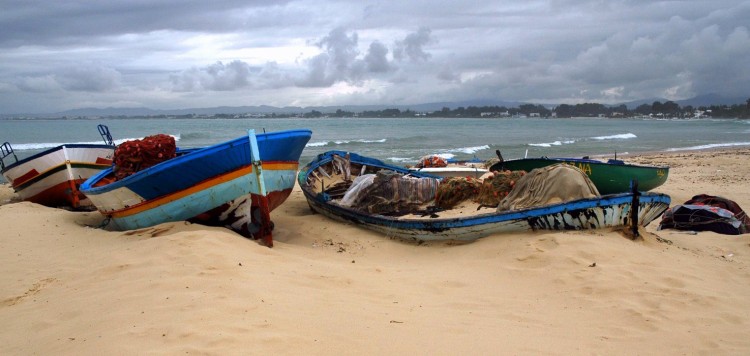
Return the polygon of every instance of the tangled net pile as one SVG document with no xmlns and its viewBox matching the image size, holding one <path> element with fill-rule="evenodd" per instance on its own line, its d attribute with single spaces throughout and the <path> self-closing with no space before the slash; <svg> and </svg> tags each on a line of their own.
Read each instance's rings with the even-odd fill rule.
<svg viewBox="0 0 750 356">
<path fill-rule="evenodd" d="M 162 134 L 155 135 L 146 137 L 141 140 L 135 140 L 127 141 L 119 145 L 115 151 L 114 156 L 114 169 L 115 179 L 118 180 L 125 178 L 141 170 L 152 166 L 176 156 L 176 144 L 174 138 L 168 135 Z"/>
<path fill-rule="evenodd" d="M 474 179 L 470 177 L 452 177 L 444 179 L 440 184 L 437 191 L 435 199 L 435 205 L 440 208 L 445 209 L 451 209 L 464 200 L 471 200 L 476 202 L 483 206 L 494 207 L 498 206 L 501 200 L 506 197 L 513 188 L 517 180 L 525 175 L 526 171 L 495 171 L 490 175 L 485 177 L 481 180 Z"/>
<path fill-rule="evenodd" d="M 477 201 L 480 205 L 495 207 L 499 204 L 502 199 L 506 197 L 513 188 L 517 180 L 525 175 L 526 171 L 506 171 L 497 171 L 493 172 L 492 176 L 485 177 L 478 194 Z"/>
<path fill-rule="evenodd" d="M 479 193 L 479 189 L 481 185 L 481 181 L 468 177 L 450 177 L 443 180 L 438 187 L 435 199 L 435 205 L 440 208 L 449 209 L 453 207 L 462 201 L 469 199 L 474 199 Z"/>
</svg>

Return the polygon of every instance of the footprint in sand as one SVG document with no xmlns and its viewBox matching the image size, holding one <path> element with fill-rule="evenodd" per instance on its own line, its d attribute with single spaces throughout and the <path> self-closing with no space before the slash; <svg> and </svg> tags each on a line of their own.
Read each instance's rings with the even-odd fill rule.
<svg viewBox="0 0 750 356">
<path fill-rule="evenodd" d="M 538 268 L 547 266 L 551 264 L 550 256 L 543 253 L 556 248 L 560 245 L 559 244 L 555 237 L 547 236 L 546 237 L 542 237 L 527 243 L 527 245 L 531 250 L 527 255 L 515 257 L 517 261 L 522 262 L 524 267 Z"/>
<path fill-rule="evenodd" d="M 12 297 L 4 300 L 0 302 L 0 306 L 12 306 L 17 304 L 28 298 L 37 294 L 43 288 L 57 280 L 54 278 L 48 278 L 40 281 L 36 283 L 23 294 L 19 296 Z"/>
<path fill-rule="evenodd" d="M 559 244 L 556 238 L 550 236 L 548 237 L 544 237 L 533 241 L 528 244 L 531 247 L 535 248 L 536 251 L 543 252 L 557 248 Z"/>
<path fill-rule="evenodd" d="M 168 225 L 163 227 L 155 227 L 128 231 L 123 233 L 124 235 L 129 236 L 137 235 L 138 236 L 149 235 L 152 237 L 157 237 L 163 235 L 171 230 L 173 227 L 172 225 Z"/>
</svg>

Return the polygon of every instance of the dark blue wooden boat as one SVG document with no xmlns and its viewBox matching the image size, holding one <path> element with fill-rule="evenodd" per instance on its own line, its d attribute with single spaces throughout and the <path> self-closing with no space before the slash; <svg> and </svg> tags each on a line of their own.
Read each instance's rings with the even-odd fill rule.
<svg viewBox="0 0 750 356">
<path fill-rule="evenodd" d="M 497 233 L 542 230 L 574 230 L 616 227 L 630 227 L 636 234 L 638 226 L 645 226 L 658 217 L 669 207 L 670 199 L 668 195 L 652 193 L 623 193 L 525 209 L 500 212 L 495 211 L 456 217 L 429 217 L 410 215 L 397 217 L 374 214 L 340 205 L 337 201 L 343 195 L 340 184 L 336 185 L 336 193 L 331 190 L 332 183 L 345 181 L 362 174 L 386 170 L 416 177 L 442 179 L 435 176 L 387 164 L 379 160 L 341 151 L 330 151 L 319 155 L 299 171 L 298 182 L 312 210 L 333 219 L 356 224 L 382 233 L 390 237 L 420 241 L 450 240 L 469 241 Z M 342 166 L 342 156 L 347 163 Z M 341 180 L 341 175 L 350 176 Z"/>
</svg>

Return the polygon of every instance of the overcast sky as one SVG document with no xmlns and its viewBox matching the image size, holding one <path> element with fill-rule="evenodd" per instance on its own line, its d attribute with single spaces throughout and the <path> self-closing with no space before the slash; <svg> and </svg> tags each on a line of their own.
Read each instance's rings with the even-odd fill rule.
<svg viewBox="0 0 750 356">
<path fill-rule="evenodd" d="M 170 0 L 85 1 L 59 0 L 0 0 L 0 113 L 47 113 L 82 107 L 145 107 L 160 109 L 255 105 L 294 106 L 386 104 L 408 104 L 475 99 L 574 104 L 584 102 L 615 103 L 655 97 L 677 100 L 708 93 L 736 96 L 750 96 L 750 1 L 708 0 L 704 1 L 586 0 L 539 1 L 535 0 L 390 1 Z"/>
</svg>

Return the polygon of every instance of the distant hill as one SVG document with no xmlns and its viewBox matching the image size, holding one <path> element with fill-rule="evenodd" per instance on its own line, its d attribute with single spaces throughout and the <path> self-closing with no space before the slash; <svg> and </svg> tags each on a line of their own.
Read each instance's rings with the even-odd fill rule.
<svg viewBox="0 0 750 356">
<path fill-rule="evenodd" d="M 624 104 L 630 110 L 632 110 L 644 104 L 650 105 L 657 101 L 664 103 L 665 102 L 669 100 L 662 98 L 649 98 L 647 99 L 642 99 L 633 101 L 625 102 L 618 105 Z"/>
<path fill-rule="evenodd" d="M 717 105 L 730 105 L 745 104 L 748 97 L 727 97 L 716 94 L 706 94 L 687 99 L 673 101 L 682 107 L 689 105 L 695 107 Z M 650 98 L 648 99 L 644 99 L 622 103 L 626 105 L 629 110 L 633 110 L 639 106 L 645 104 L 651 105 L 656 101 L 663 103 L 670 100 L 663 98 Z"/>
<path fill-rule="evenodd" d="M 694 97 L 689 99 L 676 101 L 680 106 L 685 106 L 690 105 L 694 107 L 704 106 L 719 105 L 730 105 L 745 104 L 748 97 L 726 97 L 716 94 L 707 94 Z"/>
<path fill-rule="evenodd" d="M 496 99 L 477 99 L 464 101 L 448 102 L 437 102 L 417 104 L 379 105 L 352 105 L 296 107 L 298 106 L 278 107 L 265 105 L 253 106 L 240 106 L 234 107 L 228 106 L 201 108 L 175 109 L 152 109 L 144 107 L 132 108 L 80 108 L 55 113 L 37 114 L 0 115 L 2 117 L 56 118 L 67 117 L 103 117 L 122 116 L 127 117 L 169 115 L 208 115 L 227 114 L 231 115 L 242 114 L 297 114 L 308 113 L 314 110 L 326 113 L 332 113 L 339 110 L 357 113 L 365 111 L 375 111 L 389 109 L 409 110 L 417 112 L 430 112 L 437 111 L 447 108 L 453 110 L 460 107 L 468 107 L 503 106 L 509 108 L 515 108 L 528 103 L 524 102 L 495 100 Z M 696 107 L 701 106 L 745 104 L 747 97 L 736 97 L 732 98 L 714 94 L 706 94 L 683 100 L 675 101 L 681 106 L 690 105 Z M 643 104 L 651 104 L 656 101 L 665 102 L 669 100 L 662 98 L 651 98 L 622 103 L 631 110 Z M 558 105 L 546 104 L 542 105 L 550 109 Z"/>
<path fill-rule="evenodd" d="M 85 116 L 136 116 L 159 115 L 159 110 L 155 110 L 143 107 L 137 108 L 116 108 L 110 107 L 108 108 L 81 108 L 69 110 L 53 114 L 55 116 L 66 116 L 70 117 Z"/>
<path fill-rule="evenodd" d="M 427 112 L 438 111 L 445 107 L 452 109 L 473 106 L 479 107 L 484 106 L 495 106 L 516 107 L 525 103 L 494 100 L 470 100 L 457 102 L 437 102 L 409 105 L 405 104 L 395 105 L 352 105 L 295 107 L 297 106 L 279 107 L 263 105 L 257 106 L 241 106 L 233 107 L 227 106 L 203 108 L 173 109 L 152 109 L 144 107 L 132 108 L 85 108 L 73 109 L 55 113 L 37 114 L 2 115 L 6 117 L 58 118 L 56 117 L 99 117 L 122 116 L 130 117 L 137 116 L 178 115 L 208 115 L 227 114 L 231 115 L 238 114 L 266 114 L 270 113 L 285 114 L 295 114 L 308 113 L 315 110 L 325 113 L 330 113 L 340 110 L 354 112 L 372 111 L 390 109 L 409 110 L 417 112 Z"/>
</svg>

